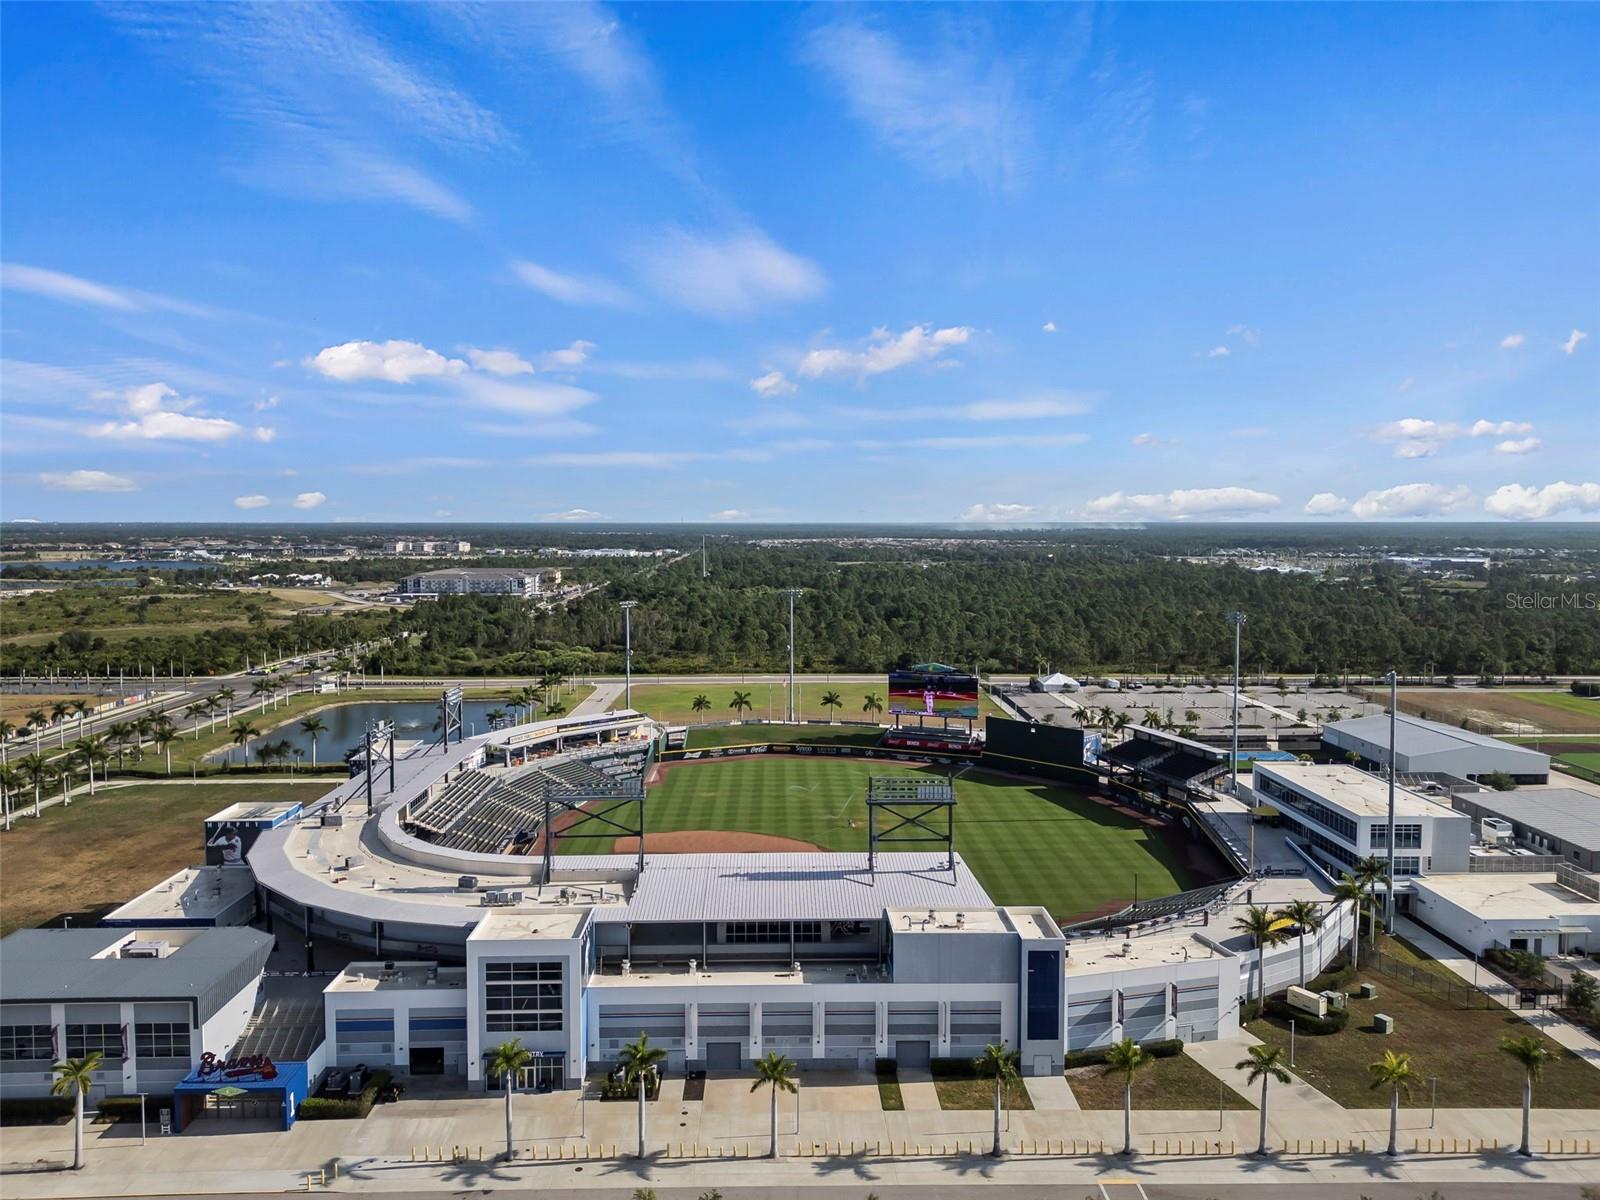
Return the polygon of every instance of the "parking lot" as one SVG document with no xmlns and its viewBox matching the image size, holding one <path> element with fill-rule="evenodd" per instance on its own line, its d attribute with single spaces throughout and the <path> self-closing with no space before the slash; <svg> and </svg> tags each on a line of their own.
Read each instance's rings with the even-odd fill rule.
<svg viewBox="0 0 1600 1200">
<path fill-rule="evenodd" d="M 1172 686 L 1150 683 L 1138 688 L 1113 689 L 1091 685 L 1074 692 L 1042 693 L 1016 691 L 1007 696 L 1030 719 L 1061 724 L 1077 724 L 1080 710 L 1105 708 L 1127 713 L 1133 725 L 1144 724 L 1152 711 L 1165 724 L 1193 727 L 1201 737 L 1231 729 L 1232 695 L 1231 686 L 1184 685 Z M 1381 707 L 1339 690 L 1291 686 L 1281 690 L 1274 686 L 1245 685 L 1240 694 L 1240 734 L 1275 736 L 1293 731 L 1314 730 L 1326 722 L 1381 712 Z"/>
</svg>

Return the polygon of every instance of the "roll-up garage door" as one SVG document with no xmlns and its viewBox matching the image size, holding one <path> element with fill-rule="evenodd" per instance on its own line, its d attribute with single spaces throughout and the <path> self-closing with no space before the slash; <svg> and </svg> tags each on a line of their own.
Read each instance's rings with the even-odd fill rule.
<svg viewBox="0 0 1600 1200">
<path fill-rule="evenodd" d="M 1166 988 L 1159 988 L 1149 992 L 1124 992 L 1122 996 L 1123 1010 L 1123 1035 L 1141 1043 L 1164 1036 L 1166 1012 Z"/>
<path fill-rule="evenodd" d="M 1073 1052 L 1110 1045 L 1114 1017 L 1112 992 L 1080 993 L 1069 996 L 1068 1012 L 1067 1050 Z"/>
</svg>

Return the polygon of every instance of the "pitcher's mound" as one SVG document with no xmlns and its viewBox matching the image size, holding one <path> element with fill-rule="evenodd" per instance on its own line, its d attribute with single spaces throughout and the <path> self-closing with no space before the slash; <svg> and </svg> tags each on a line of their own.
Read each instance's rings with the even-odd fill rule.
<svg viewBox="0 0 1600 1200">
<path fill-rule="evenodd" d="M 645 853 L 749 853 L 816 852 L 821 849 L 812 843 L 780 836 L 738 831 L 688 830 L 682 831 L 652 833 L 645 835 Z M 638 853 L 638 839 L 632 836 L 615 838 L 613 853 L 629 854 Z"/>
</svg>

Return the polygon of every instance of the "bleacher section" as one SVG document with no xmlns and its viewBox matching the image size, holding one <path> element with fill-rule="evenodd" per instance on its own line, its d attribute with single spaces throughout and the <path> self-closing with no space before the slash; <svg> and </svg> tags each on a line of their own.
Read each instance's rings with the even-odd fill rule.
<svg viewBox="0 0 1600 1200">
<path fill-rule="evenodd" d="M 513 774 L 478 770 L 466 771 L 439 794 L 411 812 L 408 823 L 415 833 L 445 848 L 480 853 L 529 853 L 536 846 L 546 809 L 545 796 L 623 796 L 640 794 L 650 758 L 650 742 L 620 746 L 613 744 L 539 760 Z"/>
<path fill-rule="evenodd" d="M 1178 787 L 1185 787 L 1193 783 L 1203 782 L 1224 772 L 1228 766 L 1213 759 L 1178 750 L 1140 768 L 1147 776 Z"/>
<path fill-rule="evenodd" d="M 1128 770 L 1145 781 L 1181 789 L 1203 783 L 1227 770 L 1227 756 L 1225 751 L 1160 730 L 1139 727 L 1133 730 L 1129 739 L 1100 754 L 1101 761 L 1109 766 Z"/>
<path fill-rule="evenodd" d="M 1117 912 L 1094 917 L 1063 928 L 1070 936 L 1094 935 L 1111 929 L 1138 932 L 1183 920 L 1208 910 L 1218 909 L 1239 881 L 1233 880 L 1133 904 Z"/>
<path fill-rule="evenodd" d="M 1126 741 L 1102 754 L 1102 761 L 1114 766 L 1133 768 L 1152 759 L 1171 753 L 1171 747 L 1155 742 L 1142 739 Z"/>
</svg>

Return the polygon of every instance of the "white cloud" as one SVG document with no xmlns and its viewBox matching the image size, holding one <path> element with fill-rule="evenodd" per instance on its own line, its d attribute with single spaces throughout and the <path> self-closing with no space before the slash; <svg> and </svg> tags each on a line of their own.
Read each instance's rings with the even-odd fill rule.
<svg viewBox="0 0 1600 1200">
<path fill-rule="evenodd" d="M 1130 437 L 1130 444 L 1137 447 L 1163 447 L 1177 444 L 1177 439 L 1162 437 L 1146 432 L 1142 432 Z"/>
<path fill-rule="evenodd" d="M 1057 328 L 1056 323 L 1052 320 L 1046 321 L 1042 327 L 1042 332 L 1049 333 L 1053 333 L 1057 332 Z"/>
<path fill-rule="evenodd" d="M 541 455 L 529 460 L 539 465 L 586 468 L 614 468 L 669 469 L 697 462 L 716 460 L 754 462 L 769 461 L 771 454 L 756 449 L 723 451 L 644 451 L 619 449 L 606 451 L 560 452 Z"/>
<path fill-rule="evenodd" d="M 481 375 L 466 375 L 454 381 L 454 385 L 461 394 L 479 405 L 500 411 L 525 415 L 554 416 L 565 414 L 594 402 L 598 397 L 591 391 L 568 384 L 539 381 L 513 382 Z"/>
<path fill-rule="evenodd" d="M 1504 485 L 1489 495 L 1484 502 L 1485 511 L 1504 518 L 1522 520 L 1541 519 L 1564 513 L 1600 513 L 1600 483 L 1569 484 L 1563 481 L 1537 487 L 1515 484 Z"/>
<path fill-rule="evenodd" d="M 1502 338 L 1499 344 L 1501 349 L 1514 349 L 1522 347 L 1526 340 L 1525 335 L 1521 332 L 1509 334 Z"/>
<path fill-rule="evenodd" d="M 1087 433 L 1020 433 L 1013 434 L 933 436 L 915 438 L 898 444 L 935 449 L 983 450 L 1017 448 L 1021 449 L 1074 446 L 1088 441 Z M 887 448 L 886 444 L 875 444 L 875 448 Z"/>
<path fill-rule="evenodd" d="M 596 347 L 594 343 L 580 339 L 572 342 L 566 348 L 547 352 L 540 357 L 540 368 L 548 371 L 552 370 L 573 369 L 583 365 Z"/>
<path fill-rule="evenodd" d="M 717 521 L 745 521 L 750 519 L 750 512 L 742 510 L 729 508 L 713 513 L 709 519 Z"/>
<path fill-rule="evenodd" d="M 1002 523 L 1020 521 L 1035 517 L 1039 512 L 1034 506 L 1017 503 L 979 503 L 971 506 L 960 515 L 959 521 L 966 523 Z"/>
<path fill-rule="evenodd" d="M 802 44 L 802 57 L 836 86 L 852 115 L 868 127 L 880 141 L 930 176 L 944 180 L 969 176 L 988 186 L 1009 187 L 1029 160 L 1031 110 L 1023 104 L 1006 55 L 980 53 L 964 38 L 913 52 L 888 33 L 846 15 L 813 29 Z"/>
<path fill-rule="evenodd" d="M 161 310 L 196 316 L 210 315 L 210 310 L 183 301 L 153 293 L 101 283 L 55 270 L 16 263 L 0 263 L 0 288 L 24 292 L 67 303 L 130 312 Z"/>
<path fill-rule="evenodd" d="M 1441 422 L 1428 419 L 1409 417 L 1385 424 L 1372 432 L 1373 440 L 1395 443 L 1394 457 L 1404 459 L 1430 457 L 1451 441 L 1467 438 L 1498 437 L 1530 434 L 1534 427 L 1529 423 L 1506 420 L 1492 421 L 1481 419 L 1468 426 L 1453 422 Z"/>
<path fill-rule="evenodd" d="M 44 486 L 59 490 L 86 492 L 130 492 L 139 490 L 137 485 L 130 479 L 100 470 L 79 469 L 68 472 L 46 472 L 41 474 L 40 479 Z"/>
<path fill-rule="evenodd" d="M 892 334 L 887 328 L 879 327 L 873 331 L 864 349 L 858 351 L 838 348 L 821 348 L 810 351 L 802 358 L 798 368 L 800 374 L 808 378 L 818 378 L 829 375 L 855 375 L 863 377 L 880 374 L 913 364 L 937 359 L 950 348 L 966 344 L 974 331 L 969 327 L 959 326 L 936 329 L 917 324 L 898 334 Z"/>
<path fill-rule="evenodd" d="M 1508 455 L 1524 455 L 1539 450 L 1542 446 L 1542 440 L 1536 437 L 1528 437 L 1523 439 L 1508 440 L 1497 443 L 1494 448 L 1496 453 Z"/>
<path fill-rule="evenodd" d="M 1229 327 L 1227 331 L 1228 336 L 1236 338 L 1248 345 L 1255 345 L 1259 342 L 1260 334 L 1258 330 L 1247 325 L 1240 323 Z"/>
<path fill-rule="evenodd" d="M 1589 333 L 1574 328 L 1561 346 L 1564 353 L 1570 356 L 1574 354 L 1582 342 L 1588 339 Z"/>
<path fill-rule="evenodd" d="M 84 432 L 91 437 L 133 441 L 144 440 L 169 440 L 199 442 L 219 442 L 228 440 L 243 432 L 243 427 L 231 420 L 184 411 L 197 407 L 197 400 L 180 398 L 177 392 L 163 383 L 153 383 L 124 390 L 120 393 L 99 393 L 98 398 L 114 396 L 132 420 L 112 421 L 87 428 Z"/>
<path fill-rule="evenodd" d="M 751 390 L 763 398 L 771 398 L 795 393 L 798 387 L 779 370 L 772 370 L 748 382 Z"/>
<path fill-rule="evenodd" d="M 362 340 L 349 342 L 325 348 L 303 363 L 325 376 L 343 382 L 362 380 L 379 380 L 405 384 L 417 378 L 454 375 L 466 370 L 466 364 L 459 359 L 450 359 L 416 342 L 404 340 L 389 340 L 382 343 Z"/>
<path fill-rule="evenodd" d="M 510 376 L 534 373 L 534 366 L 513 351 L 501 349 L 483 349 L 468 346 L 464 352 L 474 368 L 502 376 Z"/>
<path fill-rule="evenodd" d="M 1331 492 L 1321 492 L 1312 496 L 1305 505 L 1303 510 L 1306 515 L 1317 516 L 1324 516 L 1340 514 L 1349 511 L 1350 505 L 1346 499 Z"/>
<path fill-rule="evenodd" d="M 540 519 L 546 521 L 556 521 L 579 522 L 593 521 L 601 518 L 603 514 L 583 508 L 574 508 L 565 511 L 544 514 Z"/>
<path fill-rule="evenodd" d="M 748 229 L 723 236 L 701 236 L 682 230 L 671 231 L 638 248 L 634 257 L 641 276 L 652 289 L 675 305 L 702 315 L 725 318 L 743 317 L 779 305 L 816 298 L 826 290 L 826 277 L 816 264 L 781 247 L 760 230 Z"/>
<path fill-rule="evenodd" d="M 1053 392 L 1043 392 L 1032 395 L 1010 399 L 995 399 L 980 401 L 958 407 L 956 413 L 963 419 L 978 421 L 1028 420 L 1083 415 L 1089 411 L 1088 403 L 1063 393 Z"/>
<path fill-rule="evenodd" d="M 264 444 L 273 442 L 276 437 L 276 431 L 273 427 L 257 426 L 252 431 L 252 436 L 255 440 Z"/>
<path fill-rule="evenodd" d="M 306 510 L 316 509 L 326 503 L 328 497 L 320 491 L 308 491 L 297 494 L 292 502 L 292 506 L 297 509 Z"/>
<path fill-rule="evenodd" d="M 634 301 L 628 290 L 604 278 L 563 273 L 528 260 L 512 261 L 512 270 L 525 285 L 551 298 L 570 305 L 592 307 L 628 308 Z"/>
<path fill-rule="evenodd" d="M 260 412 L 267 411 L 276 408 L 280 402 L 279 396 L 274 395 L 255 401 L 252 406 L 253 411 Z"/>
<path fill-rule="evenodd" d="M 1216 345 L 1207 352 L 1207 357 L 1214 358 L 1231 357 L 1231 351 L 1229 347 L 1225 345 Z"/>
<path fill-rule="evenodd" d="M 1184 518 L 1197 515 L 1257 513 L 1276 509 L 1281 502 L 1278 496 L 1258 490 L 1235 486 L 1214 488 L 1180 489 L 1164 494 L 1128 494 L 1118 491 L 1089 501 L 1085 508 L 1087 515 L 1099 517 L 1129 517 Z"/>
<path fill-rule="evenodd" d="M 270 504 L 270 500 L 267 496 L 259 494 L 237 496 L 233 501 L 235 507 L 244 510 L 250 510 L 262 508 Z"/>
<path fill-rule="evenodd" d="M 1460 510 L 1470 504 L 1472 497 L 1469 489 L 1464 485 L 1451 486 L 1429 483 L 1412 483 L 1368 492 L 1351 505 L 1352 514 L 1361 519 L 1390 519 L 1441 515 Z"/>
</svg>

